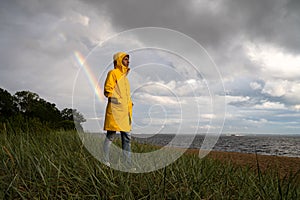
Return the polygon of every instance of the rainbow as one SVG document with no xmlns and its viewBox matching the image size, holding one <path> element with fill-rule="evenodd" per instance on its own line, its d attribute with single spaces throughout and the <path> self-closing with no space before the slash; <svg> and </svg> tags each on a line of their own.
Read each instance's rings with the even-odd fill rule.
<svg viewBox="0 0 300 200">
<path fill-rule="evenodd" d="M 103 93 L 100 87 L 99 86 L 98 82 L 95 76 L 94 75 L 92 70 L 86 61 L 85 57 L 78 51 L 75 51 L 74 54 L 76 60 L 79 64 L 80 65 L 89 81 L 89 83 L 91 87 L 94 91 L 97 97 L 100 102 L 104 101 L 104 98 Z"/>
</svg>

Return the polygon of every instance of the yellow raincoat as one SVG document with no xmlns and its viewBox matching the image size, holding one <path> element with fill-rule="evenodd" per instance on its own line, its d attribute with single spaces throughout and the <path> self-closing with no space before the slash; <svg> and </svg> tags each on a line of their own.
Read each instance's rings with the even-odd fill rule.
<svg viewBox="0 0 300 200">
<path fill-rule="evenodd" d="M 130 95 L 130 87 L 129 82 L 127 78 L 127 75 L 130 69 L 121 63 L 125 56 L 130 56 L 127 54 L 122 52 L 118 52 L 120 53 L 115 54 L 113 58 L 115 64 L 114 69 L 108 72 L 104 87 L 104 94 L 108 99 L 104 124 L 104 130 L 115 131 L 121 131 L 128 132 L 131 130 L 132 108 L 132 103 Z"/>
</svg>

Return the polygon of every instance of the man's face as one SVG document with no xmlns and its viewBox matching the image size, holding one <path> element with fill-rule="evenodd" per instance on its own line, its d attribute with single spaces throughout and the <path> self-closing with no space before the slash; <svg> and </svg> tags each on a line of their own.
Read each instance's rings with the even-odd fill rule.
<svg viewBox="0 0 300 200">
<path fill-rule="evenodd" d="M 122 64 L 127 67 L 129 66 L 129 56 L 125 56 L 122 61 Z"/>
</svg>

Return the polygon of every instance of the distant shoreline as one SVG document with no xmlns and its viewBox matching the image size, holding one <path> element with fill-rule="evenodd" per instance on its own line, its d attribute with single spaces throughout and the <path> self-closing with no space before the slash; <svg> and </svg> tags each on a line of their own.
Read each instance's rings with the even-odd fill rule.
<svg viewBox="0 0 300 200">
<path fill-rule="evenodd" d="M 271 155 L 264 155 L 249 153 L 228 152 L 218 151 L 211 151 L 206 157 L 213 159 L 218 160 L 225 163 L 231 163 L 236 166 L 240 166 L 244 167 L 247 166 L 254 170 L 258 170 L 257 166 L 258 164 L 261 171 L 272 170 L 277 170 L 282 178 L 283 176 L 291 174 L 289 173 L 295 174 L 300 172 L 300 158 L 298 157 L 275 156 Z M 199 149 L 187 149 L 186 154 L 199 154 Z"/>
<path fill-rule="evenodd" d="M 300 136 L 283 136 L 277 135 L 269 136 L 271 135 L 247 136 L 221 136 L 217 138 L 211 138 L 213 139 L 212 143 L 213 147 L 204 145 L 205 140 L 207 145 L 207 141 L 205 136 L 201 135 L 189 136 L 185 137 L 185 135 L 175 135 L 157 134 L 152 136 L 146 135 L 133 135 L 133 139 L 140 143 L 151 144 L 161 146 L 169 146 L 181 148 L 186 149 L 199 149 L 201 148 L 209 150 L 226 152 L 249 153 L 257 154 L 262 155 L 269 155 L 291 157 L 295 157 L 300 158 L 300 150 L 297 146 L 300 141 Z"/>
</svg>

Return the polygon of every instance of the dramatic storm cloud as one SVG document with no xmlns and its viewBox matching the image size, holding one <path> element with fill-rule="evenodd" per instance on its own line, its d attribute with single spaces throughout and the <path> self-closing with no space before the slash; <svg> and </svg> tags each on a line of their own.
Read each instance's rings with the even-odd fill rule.
<svg viewBox="0 0 300 200">
<path fill-rule="evenodd" d="M 147 132 L 147 133 L 180 131 L 185 132 L 193 131 L 196 125 L 200 133 L 209 130 L 220 130 L 219 124 L 210 123 L 212 119 L 222 118 L 218 111 L 222 104 L 222 97 L 226 99 L 226 117 L 223 133 L 300 133 L 300 13 L 300 2 L 296 0 L 230 0 L 226 1 L 216 0 L 155 0 L 151 1 L 139 0 L 106 0 L 75 0 L 57 1 L 19 0 L 11 1 L 5 0 L 0 2 L 0 87 L 6 89 L 12 93 L 22 90 L 31 90 L 47 100 L 56 103 L 59 108 L 75 106 L 87 119 L 84 128 L 90 131 L 102 131 L 103 117 L 106 103 L 101 90 L 107 71 L 112 68 L 111 51 L 129 50 L 131 54 L 131 71 L 128 77 L 131 83 L 134 106 L 134 123 L 133 132 Z M 224 88 L 215 82 L 214 78 L 205 72 L 205 67 L 200 68 L 200 72 L 193 68 L 195 63 L 191 61 L 195 56 L 194 48 L 190 48 L 181 43 L 180 37 L 172 40 L 172 45 L 181 47 L 186 57 L 172 56 L 171 52 L 164 52 L 153 49 L 145 49 L 145 44 L 151 44 L 150 39 L 159 42 L 161 38 L 150 33 L 143 35 L 128 34 L 125 39 L 121 36 L 108 44 L 104 43 L 117 33 L 141 27 L 158 27 L 180 32 L 201 45 L 209 55 L 220 72 Z M 211 96 L 213 92 L 215 106 L 211 105 Z M 207 64 L 197 63 L 197 67 Z M 99 90 L 94 89 L 98 83 Z"/>
</svg>

